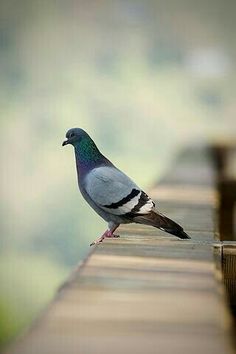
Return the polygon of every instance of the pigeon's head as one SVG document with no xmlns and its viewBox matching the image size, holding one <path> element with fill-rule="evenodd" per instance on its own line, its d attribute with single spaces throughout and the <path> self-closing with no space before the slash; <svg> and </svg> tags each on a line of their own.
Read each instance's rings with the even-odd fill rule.
<svg viewBox="0 0 236 354">
<path fill-rule="evenodd" d="M 68 130 L 66 134 L 67 141 L 66 139 L 62 144 L 62 146 L 64 146 L 68 144 L 76 145 L 77 144 L 84 138 L 88 138 L 89 137 L 87 133 L 82 129 L 78 128 L 73 128 L 69 130 Z"/>
</svg>

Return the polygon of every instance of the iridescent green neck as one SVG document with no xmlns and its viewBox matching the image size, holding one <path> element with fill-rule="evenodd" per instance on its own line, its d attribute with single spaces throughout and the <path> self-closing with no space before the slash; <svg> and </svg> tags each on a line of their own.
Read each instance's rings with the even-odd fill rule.
<svg viewBox="0 0 236 354">
<path fill-rule="evenodd" d="M 75 152 L 77 163 L 78 165 L 86 167 L 91 167 L 95 164 L 98 164 L 106 158 L 100 153 L 100 152 L 93 141 L 90 137 L 86 136 L 87 137 L 84 137 L 79 141 L 74 144 Z"/>
</svg>

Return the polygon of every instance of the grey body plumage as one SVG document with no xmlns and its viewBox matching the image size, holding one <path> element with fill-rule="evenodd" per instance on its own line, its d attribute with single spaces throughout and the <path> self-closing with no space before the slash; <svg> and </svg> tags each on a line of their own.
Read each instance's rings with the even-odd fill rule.
<svg viewBox="0 0 236 354">
<path fill-rule="evenodd" d="M 81 193 L 90 206 L 108 223 L 108 230 L 97 240 L 92 243 L 102 242 L 105 237 L 115 237 L 114 232 L 117 227 L 121 224 L 130 223 L 139 223 L 153 226 L 183 239 L 191 238 L 184 232 L 182 227 L 157 211 L 154 203 L 149 196 L 138 187 L 130 178 L 117 168 L 103 155 L 100 152 L 93 141 L 85 131 L 79 128 L 72 128 L 66 134 L 67 140 L 63 142 L 63 146 L 68 144 L 72 144 L 75 150 L 76 164 L 77 168 L 78 182 Z"/>
</svg>

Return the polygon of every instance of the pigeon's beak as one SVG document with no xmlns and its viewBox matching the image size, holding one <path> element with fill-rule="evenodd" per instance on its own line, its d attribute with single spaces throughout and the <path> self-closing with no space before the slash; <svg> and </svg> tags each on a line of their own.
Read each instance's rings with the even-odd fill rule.
<svg viewBox="0 0 236 354">
<path fill-rule="evenodd" d="M 69 140 L 65 140 L 62 144 L 62 146 L 64 146 L 68 144 L 69 144 Z"/>
</svg>

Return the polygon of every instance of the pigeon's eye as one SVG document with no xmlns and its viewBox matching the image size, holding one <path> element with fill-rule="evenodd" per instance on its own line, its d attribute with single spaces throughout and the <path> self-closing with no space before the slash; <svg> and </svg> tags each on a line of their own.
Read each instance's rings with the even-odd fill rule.
<svg viewBox="0 0 236 354">
<path fill-rule="evenodd" d="M 74 137 L 75 135 L 76 134 L 72 132 L 70 135 L 70 138 Z"/>
</svg>

